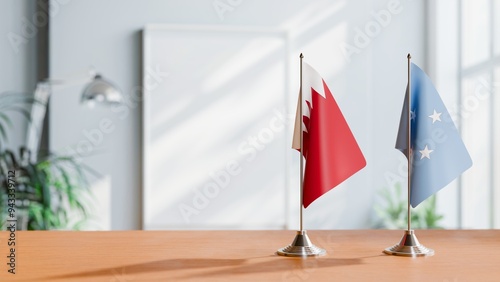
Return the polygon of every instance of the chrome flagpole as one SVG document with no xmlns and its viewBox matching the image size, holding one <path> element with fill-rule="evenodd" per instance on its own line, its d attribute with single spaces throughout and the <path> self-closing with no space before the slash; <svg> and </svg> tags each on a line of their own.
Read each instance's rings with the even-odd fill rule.
<svg viewBox="0 0 500 282">
<path fill-rule="evenodd" d="M 299 102 L 300 112 L 300 175 L 300 201 L 299 205 L 300 213 L 300 232 L 304 231 L 303 230 L 303 185 L 304 171 L 303 138 L 303 98 L 302 94 L 303 78 L 303 73 L 302 69 L 303 63 L 303 55 L 301 52 L 300 56 L 300 87 L 299 94 L 300 104 Z"/>
<path fill-rule="evenodd" d="M 408 52 L 407 58 L 408 62 L 408 75 L 407 106 L 407 130 L 408 128 L 407 137 L 407 155 L 408 163 L 407 174 L 408 172 L 407 181 L 407 202 L 407 229 L 400 242 L 393 246 L 385 249 L 384 253 L 391 255 L 415 257 L 420 256 L 430 256 L 434 255 L 434 250 L 427 248 L 421 244 L 419 242 L 411 227 L 411 208 L 410 204 L 411 186 L 411 173 L 413 153 L 411 146 L 411 117 L 412 119 L 411 110 L 411 56 Z"/>
<path fill-rule="evenodd" d="M 303 60 L 303 55 L 301 52 L 300 56 L 300 79 L 299 102 L 300 126 L 300 196 L 300 229 L 297 233 L 295 237 L 293 242 L 289 245 L 285 247 L 278 250 L 276 254 L 283 256 L 299 257 L 318 256 L 325 255 L 326 251 L 314 245 L 310 240 L 307 234 L 307 231 L 303 229 L 303 181 L 304 177 L 303 134 L 303 98 L 302 94 L 303 74 L 302 70 Z"/>
</svg>

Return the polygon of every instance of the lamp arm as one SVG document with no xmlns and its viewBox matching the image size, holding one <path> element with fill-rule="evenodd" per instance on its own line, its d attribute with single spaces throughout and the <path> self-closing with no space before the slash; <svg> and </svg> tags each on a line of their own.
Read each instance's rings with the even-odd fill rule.
<svg viewBox="0 0 500 282">
<path fill-rule="evenodd" d="M 34 94 L 34 98 L 36 102 L 32 105 L 31 110 L 30 117 L 30 121 L 28 125 L 27 132 L 26 147 L 31 153 L 31 161 L 36 162 L 40 145 L 41 138 L 43 131 L 43 124 L 45 119 L 48 102 L 49 98 L 51 94 L 51 88 L 49 83 L 45 82 L 38 82 Z"/>
<path fill-rule="evenodd" d="M 85 83 L 92 81 L 97 74 L 97 73 L 93 67 L 91 67 L 86 71 L 85 75 L 84 75 L 80 73 L 79 74 L 69 78 L 64 79 L 54 78 L 48 78 L 42 81 L 41 83 L 46 83 L 55 88 L 56 87 L 60 88 L 61 87 L 68 87 Z"/>
</svg>

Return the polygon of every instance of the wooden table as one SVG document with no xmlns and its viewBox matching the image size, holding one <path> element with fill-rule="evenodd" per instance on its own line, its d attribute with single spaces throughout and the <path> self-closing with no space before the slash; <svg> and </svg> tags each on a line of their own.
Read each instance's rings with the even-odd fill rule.
<svg viewBox="0 0 500 282">
<path fill-rule="evenodd" d="M 415 231 L 421 243 L 435 250 L 436 255 L 432 257 L 413 258 L 389 256 L 382 253 L 383 249 L 398 242 L 404 231 L 374 230 L 358 230 L 354 231 L 308 231 L 310 238 L 317 245 L 326 249 L 328 254 L 324 257 L 303 259 L 276 256 L 274 251 L 292 242 L 295 231 L 117 231 L 110 232 L 16 231 L 16 275 L 8 273 L 9 248 L 7 244 L 10 232 L 0 232 L 0 281 L 200 281 L 427 281 L 453 282 L 474 281 L 500 281 L 500 230 L 420 230 Z"/>
</svg>

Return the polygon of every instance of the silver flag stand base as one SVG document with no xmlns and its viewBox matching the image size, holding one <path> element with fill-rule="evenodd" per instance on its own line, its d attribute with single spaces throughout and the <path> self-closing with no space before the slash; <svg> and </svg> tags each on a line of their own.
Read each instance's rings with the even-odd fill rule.
<svg viewBox="0 0 500 282">
<path fill-rule="evenodd" d="M 307 235 L 306 230 L 301 231 L 297 231 L 297 235 L 296 235 L 294 240 L 291 244 L 286 247 L 282 248 L 277 251 L 277 254 L 283 256 L 301 257 L 316 256 L 321 256 L 326 254 L 325 250 L 318 247 L 313 244 L 312 243 Z"/>
<path fill-rule="evenodd" d="M 406 230 L 404 235 L 399 244 L 393 246 L 385 249 L 383 252 L 390 255 L 405 256 L 411 257 L 430 256 L 434 256 L 434 250 L 427 248 L 421 244 L 419 242 L 415 234 L 414 235 L 414 230 Z"/>
</svg>

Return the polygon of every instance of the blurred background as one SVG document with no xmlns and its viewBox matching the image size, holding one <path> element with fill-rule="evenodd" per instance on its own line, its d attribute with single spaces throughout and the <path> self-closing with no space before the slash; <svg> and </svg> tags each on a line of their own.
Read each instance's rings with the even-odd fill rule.
<svg viewBox="0 0 500 282">
<path fill-rule="evenodd" d="M 8 171 L 15 166 L 16 198 L 15 214 L 27 229 L 127 230 L 134 229 L 298 229 L 299 199 L 299 154 L 290 148 L 299 83 L 299 54 L 322 75 L 336 99 L 367 160 L 365 168 L 313 203 L 304 213 L 304 228 L 309 229 L 344 229 L 405 228 L 406 188 L 406 158 L 394 148 L 407 79 L 407 53 L 433 80 L 463 138 L 473 160 L 472 168 L 413 211 L 414 226 L 421 228 L 485 229 L 500 228 L 500 98 L 500 19 L 500 2 L 493 0 L 389 0 L 363 1 L 165 0 L 1 0 L 0 5 L 0 139 L 2 179 L 2 220 L 8 218 Z"/>
</svg>

